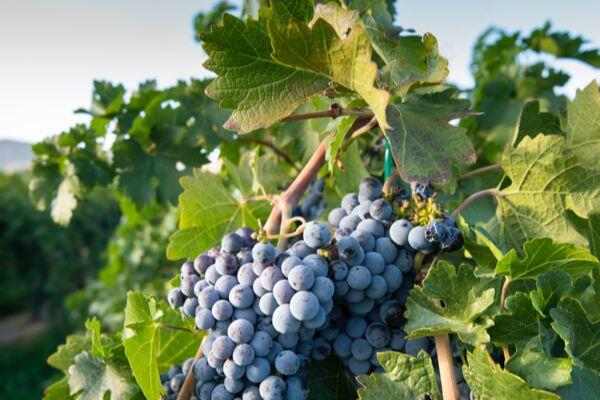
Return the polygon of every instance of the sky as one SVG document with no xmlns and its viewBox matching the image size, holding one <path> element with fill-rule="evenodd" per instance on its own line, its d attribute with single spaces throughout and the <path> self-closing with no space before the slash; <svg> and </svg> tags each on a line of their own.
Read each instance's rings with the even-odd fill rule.
<svg viewBox="0 0 600 400">
<path fill-rule="evenodd" d="M 179 79 L 209 76 L 201 65 L 205 57 L 201 48 L 193 39 L 192 19 L 196 12 L 209 9 L 216 2 L 212 0 L 0 0 L 0 139 L 13 139 L 34 142 L 67 129 L 75 123 L 88 121 L 88 117 L 74 114 L 73 110 L 90 105 L 93 79 L 102 79 L 123 83 L 127 89 L 133 89 L 145 79 L 156 79 L 161 87 L 172 85 Z M 450 72 L 449 80 L 467 88 L 472 82 L 469 69 L 472 45 L 477 35 L 491 24 L 511 31 L 519 29 L 527 32 L 550 19 L 558 29 L 565 29 L 590 39 L 590 46 L 600 47 L 600 0 L 489 0 L 483 1 L 469 0 L 398 0 L 396 22 L 402 26 L 416 29 L 418 33 L 432 32 L 439 39 L 441 54 L 449 58 Z M 571 96 L 593 79 L 600 79 L 598 72 L 575 61 L 562 61 L 556 64 L 574 75 L 564 92 Z"/>
</svg>

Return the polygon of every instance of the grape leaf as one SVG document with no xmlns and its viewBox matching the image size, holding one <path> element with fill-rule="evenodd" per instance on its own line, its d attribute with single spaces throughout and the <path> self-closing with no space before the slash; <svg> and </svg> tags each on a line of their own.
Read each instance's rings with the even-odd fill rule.
<svg viewBox="0 0 600 400">
<path fill-rule="evenodd" d="M 523 245 L 524 258 L 520 258 L 514 248 L 499 260 L 495 270 L 496 274 L 502 275 L 506 276 L 512 280 L 523 279 L 532 279 L 548 271 L 559 270 L 567 272 L 572 276 L 576 276 L 587 273 L 594 269 L 597 269 L 600 265 L 599 261 L 585 248 L 566 243 L 557 244 L 548 238 L 534 238 Z"/>
<path fill-rule="evenodd" d="M 394 89 L 394 93 L 404 97 L 413 86 L 438 84 L 444 82 L 448 74 L 448 61 L 443 57 L 439 55 L 437 39 L 431 34 L 427 33 L 423 37 L 416 35 L 400 36 L 396 27 L 385 28 L 379 25 L 372 16 L 368 15 L 363 17 L 365 29 L 375 49 L 386 65 L 382 68 L 383 81 L 391 85 Z"/>
<path fill-rule="evenodd" d="M 384 374 L 373 373 L 369 375 L 358 376 L 358 380 L 362 387 L 358 389 L 358 395 L 361 400 L 399 399 L 406 400 L 419 400 L 426 397 L 433 399 L 441 399 L 431 358 L 425 351 L 421 350 L 416 357 L 392 351 L 378 353 L 377 357 L 385 372 Z"/>
<path fill-rule="evenodd" d="M 100 321 L 95 317 L 86 321 L 85 326 L 88 331 L 88 335 L 90 336 L 91 344 L 91 351 L 92 355 L 98 357 L 103 358 L 108 355 L 105 351 L 102 341 L 101 336 L 101 330 Z"/>
<path fill-rule="evenodd" d="M 494 318 L 494 325 L 487 330 L 493 342 L 499 345 L 505 345 L 516 344 L 523 341 L 527 341 L 528 339 L 539 335 L 538 320 L 538 314 L 536 310 L 532 305 L 530 297 L 525 293 L 520 291 L 506 298 L 505 305 L 507 313 L 496 315 Z"/>
<path fill-rule="evenodd" d="M 559 388 L 557 392 L 560 396 L 562 400 L 579 400 L 583 399 L 590 400 L 600 400 L 600 373 L 591 370 L 586 368 L 576 365 L 572 367 L 571 377 L 573 384 Z"/>
<path fill-rule="evenodd" d="M 389 141 L 395 163 L 402 178 L 406 181 L 432 182 L 442 184 L 450 181 L 452 174 L 452 167 L 455 163 L 468 164 L 475 162 L 476 155 L 472 145 L 463 128 L 448 124 L 449 121 L 469 114 L 469 101 L 453 98 L 454 90 L 450 89 L 441 92 L 419 96 L 411 95 L 406 102 L 399 104 L 390 104 L 387 111 L 391 128 L 383 131 Z"/>
<path fill-rule="evenodd" d="M 473 268 L 463 264 L 457 268 L 445 262 L 440 262 L 436 267 L 432 268 L 423 283 L 423 287 L 415 287 L 410 293 L 407 303 L 406 317 L 407 322 L 404 328 L 408 338 L 431 336 L 447 333 L 456 333 L 465 343 L 474 344 L 489 342 L 489 337 L 485 329 L 491 325 L 491 320 L 483 316 L 479 318 L 493 303 L 495 290 L 490 288 L 483 290 L 479 287 L 480 280 L 475 277 Z"/>
<path fill-rule="evenodd" d="M 572 363 L 570 359 L 560 357 L 550 357 L 544 351 L 539 336 L 531 339 L 519 347 L 506 364 L 506 369 L 513 373 L 518 375 L 527 381 L 530 386 L 541 389 L 554 390 L 559 387 L 571 383 L 571 369 Z"/>
<path fill-rule="evenodd" d="M 88 352 L 85 351 L 74 357 L 74 363 L 68 368 L 68 382 L 70 390 L 70 395 L 74 395 L 76 399 L 83 400 L 104 400 L 108 398 L 110 400 L 131 399 L 137 391 L 137 387 L 128 380 L 128 376 L 117 368 L 94 356 Z"/>
<path fill-rule="evenodd" d="M 377 67 L 371 60 L 370 44 L 361 27 L 355 27 L 347 38 L 340 38 L 332 26 L 322 19 L 315 21 L 310 29 L 307 24 L 312 16 L 312 2 L 308 0 L 289 1 L 273 0 L 271 9 L 263 9 L 257 21 L 249 20 L 245 22 L 225 13 L 222 26 L 213 28 L 210 32 L 202 35 L 203 45 L 209 57 L 204 66 L 219 76 L 207 87 L 207 95 L 219 100 L 221 107 L 235 109 L 225 127 L 243 133 L 267 126 L 288 115 L 308 99 L 319 94 L 328 87 L 330 80 L 359 93 L 373 109 L 381 124 L 385 126 L 385 107 L 389 97 L 388 93 L 373 86 Z"/>
<path fill-rule="evenodd" d="M 598 168 L 598 154 L 600 151 L 600 94 L 598 85 L 596 81 L 592 81 L 584 90 L 578 90 L 574 99 L 568 103 L 567 108 L 568 117 L 566 143 L 569 148 L 577 153 L 583 165 L 592 168 Z M 600 64 L 600 53 L 598 56 Z"/>
<path fill-rule="evenodd" d="M 597 372 L 600 372 L 600 323 L 591 323 L 580 302 L 572 298 L 566 298 L 561 300 L 557 308 L 550 311 L 553 321 L 552 326 L 565 342 L 565 349 L 570 356 L 575 360 L 581 362 L 584 366 Z"/>
<path fill-rule="evenodd" d="M 355 142 L 345 151 L 340 156 L 340 160 L 344 168 L 342 170 L 335 168 L 332 174 L 332 186 L 342 195 L 351 192 L 356 189 L 363 179 L 370 175 L 363 164 L 360 154 L 358 143 Z"/>
<path fill-rule="evenodd" d="M 87 338 L 81 335 L 71 335 L 66 338 L 66 343 L 58 346 L 56 352 L 49 356 L 47 361 L 49 365 L 66 373 L 67 373 L 69 366 L 73 364 L 75 356 L 83 351 L 89 351 L 91 348 L 91 343 Z"/>
<path fill-rule="evenodd" d="M 351 0 L 347 3 L 350 9 L 358 11 L 363 18 L 370 16 L 381 26 L 385 28 L 391 28 L 393 23 L 393 16 L 394 8 L 393 1 L 391 7 L 388 0 Z"/>
<path fill-rule="evenodd" d="M 164 324 L 193 330 L 194 326 L 192 322 L 183 323 L 179 313 L 163 305 L 157 303 L 155 299 L 147 297 L 139 292 L 129 292 L 127 296 L 127 305 L 125 311 L 125 331 L 123 343 L 126 355 L 136 380 L 144 394 L 148 398 L 159 398 L 163 392 L 159 371 L 168 369 L 170 365 L 183 362 L 185 359 L 193 356 L 201 341 L 201 337 L 182 330 L 167 329 Z"/>
<path fill-rule="evenodd" d="M 339 38 L 344 38 L 352 26 L 356 24 L 359 18 L 359 11 L 352 9 L 347 9 L 341 8 L 336 2 L 330 2 L 326 4 L 316 4 L 314 15 L 309 27 L 317 21 L 317 20 L 322 19 L 328 23 L 335 31 Z"/>
<path fill-rule="evenodd" d="M 167 255 L 169 259 L 189 258 L 195 257 L 201 252 L 219 243 L 224 234 L 241 226 L 248 226 L 256 230 L 258 219 L 264 220 L 270 207 L 269 203 L 265 201 L 247 201 L 226 188 L 221 177 L 207 172 L 195 170 L 193 176 L 185 177 L 180 180 L 184 190 L 179 202 L 180 214 L 179 230 L 170 237 L 167 249 Z M 247 168 L 250 188 L 252 184 L 252 176 L 250 168 Z"/>
<path fill-rule="evenodd" d="M 474 398 L 502 400 L 558 400 L 560 397 L 553 393 L 541 390 L 530 388 L 524 380 L 518 376 L 502 369 L 499 365 L 495 364 L 485 350 L 479 348 L 475 348 L 472 353 L 467 354 L 468 364 L 463 365 L 463 374 Z"/>
<path fill-rule="evenodd" d="M 44 395 L 43 400 L 59 400 L 72 399 L 69 388 L 68 383 L 67 377 L 66 376 L 61 379 L 53 383 L 46 387 L 44 391 Z"/>
<path fill-rule="evenodd" d="M 555 114 L 548 112 L 540 112 L 540 105 L 539 101 L 531 101 L 524 104 L 512 143 L 513 146 L 518 145 L 522 138 L 526 136 L 533 138 L 540 133 L 562 135 L 563 133 L 560 126 L 560 120 Z"/>
<path fill-rule="evenodd" d="M 537 290 L 530 293 L 531 301 L 533 306 L 541 315 L 545 316 L 549 315 L 549 311 L 555 307 L 556 307 L 562 297 L 570 294 L 573 288 L 573 283 L 570 275 L 563 271 L 558 270 L 554 271 L 549 271 L 537 277 L 536 284 Z"/>
<path fill-rule="evenodd" d="M 349 116 L 343 118 L 340 122 L 332 137 L 327 143 L 326 158 L 328 162 L 328 167 L 330 172 L 334 170 L 340 147 L 346 135 L 356 120 L 356 116 Z"/>
<path fill-rule="evenodd" d="M 590 249 L 591 253 L 597 257 L 600 257 L 600 212 L 594 212 L 589 214 L 588 215 L 588 230 L 587 234 L 588 240 L 590 244 Z"/>
<path fill-rule="evenodd" d="M 497 219 L 504 224 L 507 238 L 512 247 L 519 248 L 521 243 L 535 237 L 548 237 L 556 241 L 585 245 L 587 240 L 578 233 L 566 217 L 566 211 L 571 210 L 580 217 L 584 217 L 591 211 L 600 207 L 600 169 L 586 169 L 571 150 L 565 147 L 565 139 L 559 136 L 549 136 L 539 135 L 532 139 L 525 136 L 516 148 L 507 148 L 501 162 L 502 167 L 511 181 L 510 185 L 502 190 L 498 197 Z"/>
<path fill-rule="evenodd" d="M 308 400 L 315 400 L 328 399 L 335 400 L 351 400 L 357 398 L 354 384 L 342 367 L 338 358 L 331 356 L 322 361 L 312 360 L 309 365 L 308 377 L 309 393 Z"/>
</svg>

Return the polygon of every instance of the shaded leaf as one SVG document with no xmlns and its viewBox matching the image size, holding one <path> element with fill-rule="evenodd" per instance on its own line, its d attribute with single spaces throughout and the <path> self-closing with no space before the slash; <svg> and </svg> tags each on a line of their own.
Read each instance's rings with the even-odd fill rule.
<svg viewBox="0 0 600 400">
<path fill-rule="evenodd" d="M 487 330 L 493 342 L 499 345 L 503 345 L 518 344 L 519 342 L 526 341 L 539 335 L 538 320 L 538 314 L 536 310 L 532 305 L 530 297 L 524 292 L 518 292 L 513 295 L 506 298 L 505 307 L 508 314 L 499 314 L 494 317 L 494 325 Z"/>
<path fill-rule="evenodd" d="M 539 133 L 548 134 L 554 134 L 561 135 L 563 133 L 560 127 L 560 119 L 555 115 L 548 112 L 540 112 L 540 106 L 539 101 L 529 101 L 523 107 L 512 143 L 513 146 L 518 145 L 522 138 L 526 136 L 533 138 Z"/>
<path fill-rule="evenodd" d="M 537 277 L 536 283 L 537 291 L 533 291 L 530 295 L 533 307 L 542 315 L 548 316 L 550 310 L 557 306 L 561 298 L 571 293 L 573 286 L 572 278 L 566 272 L 559 270 L 555 271 L 549 271 Z"/>
<path fill-rule="evenodd" d="M 571 374 L 572 384 L 570 385 L 559 388 L 557 392 L 563 400 L 579 400 L 583 399 L 590 400 L 596 400 L 600 399 L 600 373 L 591 370 L 580 366 L 574 365 Z"/>
<path fill-rule="evenodd" d="M 334 400 L 347 400 L 357 399 L 355 387 L 352 381 L 344 370 L 338 358 L 331 356 L 322 361 L 312 360 L 309 365 L 308 386 L 309 384 L 309 395 L 308 399 L 313 400 L 329 399 Z"/>
</svg>

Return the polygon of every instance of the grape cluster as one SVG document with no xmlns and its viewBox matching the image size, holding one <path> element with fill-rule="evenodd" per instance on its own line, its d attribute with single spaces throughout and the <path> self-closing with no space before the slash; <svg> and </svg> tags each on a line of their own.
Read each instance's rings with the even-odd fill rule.
<svg viewBox="0 0 600 400">
<path fill-rule="evenodd" d="M 332 210 L 328 216 L 329 224 L 315 220 L 304 225 L 303 236 L 283 252 L 264 241 L 258 241 L 256 233 L 246 227 L 223 236 L 220 247 L 215 247 L 182 265 L 180 286 L 169 291 L 168 302 L 184 315 L 194 318 L 197 329 L 209 331 L 202 344 L 203 357 L 194 362 L 189 360 L 180 368 L 173 367 L 163 380 L 168 399 L 175 398 L 187 371 L 192 371 L 196 381 L 196 398 L 203 400 L 306 399 L 308 395 L 308 365 L 311 359 L 322 360 L 334 352 L 354 376 L 380 369 L 375 352 L 394 350 L 416 355 L 420 349 L 429 350 L 432 346 L 427 339 L 406 340 L 402 328 L 405 302 L 414 283 L 413 260 L 417 251 L 428 253 L 451 250 L 460 245 L 460 233 L 452 219 L 444 214 L 429 188 L 415 185 L 411 197 L 400 189 L 384 195 L 381 183 L 372 177 L 361 181 L 358 193 L 345 195 L 339 208 Z"/>
<path fill-rule="evenodd" d="M 186 376 L 194 362 L 194 358 L 189 358 L 182 364 L 175 364 L 171 366 L 167 373 L 160 374 L 161 383 L 166 394 L 163 398 L 170 400 L 175 400 L 177 397 L 181 389 Z M 198 400 L 195 397 L 191 400 Z"/>
<path fill-rule="evenodd" d="M 308 189 L 308 192 L 298 207 L 293 211 L 293 216 L 298 216 L 303 218 L 306 220 L 313 220 L 318 218 L 326 212 L 327 204 L 324 199 L 324 195 L 325 183 L 324 179 L 314 179 L 311 183 Z"/>
</svg>

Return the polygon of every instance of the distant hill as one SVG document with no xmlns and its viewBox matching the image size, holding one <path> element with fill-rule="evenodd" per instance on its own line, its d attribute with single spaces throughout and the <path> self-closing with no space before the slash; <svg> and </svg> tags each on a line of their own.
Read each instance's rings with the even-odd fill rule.
<svg viewBox="0 0 600 400">
<path fill-rule="evenodd" d="M 31 149 L 31 144 L 12 140 L 0 140 L 0 171 L 9 172 L 21 171 L 29 168 L 29 164 L 33 157 L 33 153 Z"/>
</svg>

